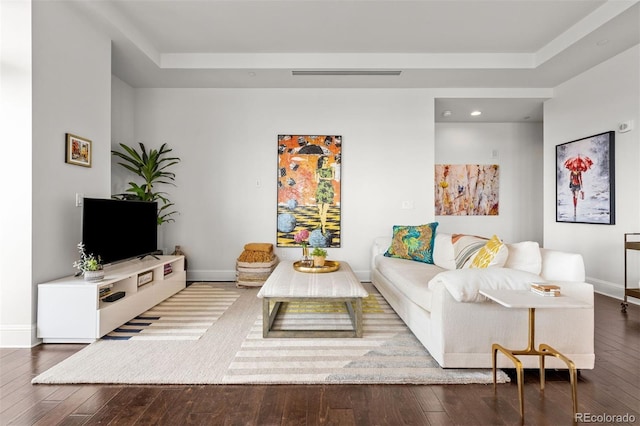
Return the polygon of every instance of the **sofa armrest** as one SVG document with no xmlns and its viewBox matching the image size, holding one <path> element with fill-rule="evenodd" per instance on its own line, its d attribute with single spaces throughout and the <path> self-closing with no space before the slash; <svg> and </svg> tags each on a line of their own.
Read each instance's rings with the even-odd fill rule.
<svg viewBox="0 0 640 426">
<path fill-rule="evenodd" d="M 384 254 L 387 250 L 389 247 L 391 243 L 391 237 L 376 237 L 374 240 L 372 247 L 372 257 L 374 257 L 379 254 Z"/>
<path fill-rule="evenodd" d="M 375 269 L 375 260 L 376 256 L 380 255 L 385 253 L 389 247 L 391 243 L 392 237 L 386 237 L 380 236 L 382 237 L 376 237 L 373 242 L 371 250 L 371 266 L 372 270 Z"/>
<path fill-rule="evenodd" d="M 542 278 L 552 281 L 572 281 L 581 282 L 585 281 L 585 268 L 582 255 L 575 253 L 564 252 L 560 251 L 541 248 L 540 250 L 542 258 L 542 269 L 540 274 Z"/>
</svg>

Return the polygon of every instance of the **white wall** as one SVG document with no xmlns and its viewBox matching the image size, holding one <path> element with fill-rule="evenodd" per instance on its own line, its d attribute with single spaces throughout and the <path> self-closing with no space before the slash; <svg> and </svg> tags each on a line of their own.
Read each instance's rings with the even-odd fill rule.
<svg viewBox="0 0 640 426">
<path fill-rule="evenodd" d="M 455 233 L 465 233 L 490 237 L 495 234 L 508 243 L 527 240 L 543 242 L 542 221 L 542 155 L 543 151 L 542 130 L 542 123 L 436 123 L 435 132 L 435 164 L 498 164 L 500 173 L 499 202 L 499 216 L 436 216 L 440 232 Z"/>
<path fill-rule="evenodd" d="M 166 188 L 180 213 L 175 223 L 164 225 L 165 247 L 171 250 L 174 245 L 181 245 L 189 259 L 189 279 L 235 280 L 235 261 L 246 243 L 254 241 L 275 243 L 276 227 L 277 134 L 334 134 L 343 136 L 342 205 L 342 248 L 329 249 L 331 258 L 348 261 L 362 279 L 368 279 L 370 246 L 374 236 L 390 234 L 392 225 L 425 223 L 433 220 L 433 130 L 434 99 L 426 90 L 228 89 L 135 89 L 135 139 L 153 148 L 166 141 L 183 161 L 176 168 L 178 188 Z M 301 249 L 277 249 L 280 258 L 298 258 Z M 401 210 L 402 201 L 412 201 L 415 209 Z"/>
<path fill-rule="evenodd" d="M 33 331 L 32 318 L 31 223 L 32 201 L 30 195 L 32 184 L 31 176 L 32 128 L 31 111 L 32 107 L 31 2 L 3 2 L 0 5 L 0 137 L 4 162 L 0 170 L 0 179 L 5 183 L 2 196 L 3 200 L 0 216 L 0 347 L 30 346 Z"/>
<path fill-rule="evenodd" d="M 82 15 L 78 14 L 73 4 L 65 2 L 33 2 L 32 24 L 33 28 L 33 109 L 32 113 L 33 127 L 33 185 L 32 192 L 33 214 L 31 226 L 33 234 L 33 273 L 30 291 L 37 295 L 37 283 L 75 273 L 71 263 L 78 257 L 76 245 L 81 240 L 80 219 L 81 208 L 75 207 L 75 194 L 80 193 L 89 196 L 110 196 L 110 115 L 111 81 L 110 64 L 111 46 L 110 39 L 93 27 Z M 65 135 L 67 131 L 92 140 L 92 168 L 65 164 Z M 29 312 L 29 324 L 35 324 L 37 300 L 35 296 L 27 304 L 14 301 L 11 308 L 15 312 Z M 35 343 L 35 336 L 29 336 L 29 343 Z M 7 180 L 18 185 L 16 178 Z"/>
<path fill-rule="evenodd" d="M 134 139 L 135 119 L 135 113 L 134 109 L 135 95 L 134 89 L 126 83 L 112 75 L 111 92 L 112 90 L 111 105 L 111 149 L 121 151 L 120 142 L 133 147 L 136 143 Z M 122 166 L 119 165 L 117 157 L 111 156 L 111 194 L 122 192 L 123 188 L 126 188 L 131 177 Z"/>
<path fill-rule="evenodd" d="M 189 279 L 216 280 L 234 280 L 236 258 L 247 241 L 275 242 L 277 135 L 282 133 L 343 134 L 343 247 L 330 250 L 335 258 L 349 261 L 362 280 L 369 279 L 369 245 L 375 235 L 389 235 L 393 224 L 418 224 L 438 220 L 442 231 L 486 235 L 495 233 L 507 241 L 535 240 L 542 243 L 542 123 L 438 123 L 434 129 L 433 94 L 428 90 L 177 89 L 133 89 L 121 82 L 113 83 L 114 102 L 124 111 L 134 110 L 134 140 L 156 148 L 165 141 L 183 161 L 177 168 L 177 187 L 166 188 L 180 213 L 175 223 L 162 225 L 163 249 L 171 251 L 175 245 L 181 245 L 189 258 Z M 498 217 L 433 217 L 433 165 L 437 162 L 466 163 L 498 163 L 501 167 L 501 209 Z M 123 168 L 114 166 L 111 192 L 123 192 L 129 179 Z M 126 137 L 130 114 L 114 114 L 113 132 Z M 280 258 L 297 258 L 299 249 L 277 249 Z M 413 202 L 415 209 L 402 209 L 403 200 Z M 495 149 L 499 158 L 490 158 Z"/>
<path fill-rule="evenodd" d="M 587 280 L 595 284 L 599 291 L 622 298 L 624 262 L 623 234 L 629 232 L 640 232 L 640 208 L 638 200 L 640 192 L 640 180 L 638 172 L 640 161 L 639 134 L 640 116 L 640 47 L 636 46 L 557 87 L 554 98 L 545 103 L 544 112 L 544 194 L 544 243 L 548 247 L 581 253 L 585 259 Z M 634 120 L 636 128 L 629 133 L 615 133 L 615 173 L 616 225 L 571 224 L 555 222 L 555 145 L 611 130 L 616 130 L 620 122 Z M 636 285 L 639 273 L 637 269 L 633 272 Z"/>
</svg>

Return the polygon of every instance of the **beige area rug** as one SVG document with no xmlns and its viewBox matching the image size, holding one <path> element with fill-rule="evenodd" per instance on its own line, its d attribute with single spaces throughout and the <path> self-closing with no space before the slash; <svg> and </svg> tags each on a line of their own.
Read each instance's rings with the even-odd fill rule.
<svg viewBox="0 0 640 426">
<path fill-rule="evenodd" d="M 197 283 L 165 302 L 171 307 L 173 298 L 184 298 L 184 293 L 191 287 L 208 294 L 217 293 L 226 300 L 233 299 L 233 303 L 222 303 L 226 308 L 197 340 L 171 339 L 167 340 L 103 339 L 95 342 L 33 379 L 33 384 L 70 384 L 91 383 L 114 384 L 296 384 L 443 384 L 492 383 L 491 369 L 441 369 L 370 283 L 364 284 L 371 295 L 364 302 L 364 338 L 262 338 L 261 299 L 257 298 L 258 288 L 236 289 L 232 283 Z M 344 306 L 325 304 L 312 307 L 297 304 L 288 306 L 277 320 L 276 327 L 314 328 L 331 326 L 341 329 L 350 325 Z M 502 383 L 509 381 L 508 375 L 499 370 L 498 381 Z M 211 298 L 210 303 L 219 309 L 221 302 Z M 207 307 L 199 306 L 200 310 L 207 311 Z"/>
</svg>

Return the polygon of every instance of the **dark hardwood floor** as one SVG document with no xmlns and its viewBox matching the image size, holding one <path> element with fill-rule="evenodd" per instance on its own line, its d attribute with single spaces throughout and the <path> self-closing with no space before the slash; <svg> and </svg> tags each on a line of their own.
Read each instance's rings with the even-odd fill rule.
<svg viewBox="0 0 640 426">
<path fill-rule="evenodd" d="M 491 385 L 435 385 L 431 386 L 397 385 L 156 386 L 52 385 L 30 385 L 33 377 L 81 349 L 84 345 L 47 344 L 30 349 L 0 349 L 0 425 L 91 425 L 95 424 L 136 425 L 158 424 L 163 425 L 308 425 L 326 424 L 341 425 L 490 425 L 520 424 L 517 391 L 513 371 L 508 371 L 512 378 L 511 384 L 500 385 L 495 395 Z M 592 424 L 640 424 L 640 306 L 630 304 L 627 315 L 620 313 L 620 301 L 596 294 L 595 335 L 596 369 L 580 371 L 578 387 L 579 412 Z M 531 370 L 525 374 L 525 425 L 572 425 L 570 388 L 566 371 L 548 371 L 545 393 L 540 393 L 538 372 Z"/>
</svg>

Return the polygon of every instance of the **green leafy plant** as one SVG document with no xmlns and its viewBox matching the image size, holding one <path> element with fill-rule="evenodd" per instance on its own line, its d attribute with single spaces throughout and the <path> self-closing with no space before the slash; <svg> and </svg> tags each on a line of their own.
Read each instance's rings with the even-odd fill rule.
<svg viewBox="0 0 640 426">
<path fill-rule="evenodd" d="M 83 272 L 88 271 L 97 271 L 103 269 L 102 261 L 100 256 L 94 256 L 94 254 L 87 254 L 85 251 L 85 247 L 82 242 L 77 245 L 80 255 L 80 259 L 74 262 L 73 266 L 79 270 Z"/>
<path fill-rule="evenodd" d="M 315 247 L 313 251 L 311 252 L 311 256 L 324 257 L 328 256 L 327 255 L 327 251 L 324 249 L 319 247 Z"/>
<path fill-rule="evenodd" d="M 165 222 L 175 222 L 171 216 L 178 212 L 170 209 L 175 205 L 168 198 L 166 192 L 155 192 L 155 186 L 159 184 L 166 184 L 175 186 L 175 174 L 167 169 L 180 162 L 180 158 L 167 156 L 173 150 L 168 148 L 166 143 L 162 144 L 159 150 L 152 149 L 148 151 L 143 143 L 139 143 L 140 151 L 121 143 L 119 144 L 124 152 L 112 150 L 112 154 L 123 160 L 118 164 L 145 180 L 141 185 L 135 182 L 130 182 L 126 193 L 113 195 L 114 198 L 128 200 L 157 201 L 159 206 L 157 219 L 159 225 Z"/>
</svg>

